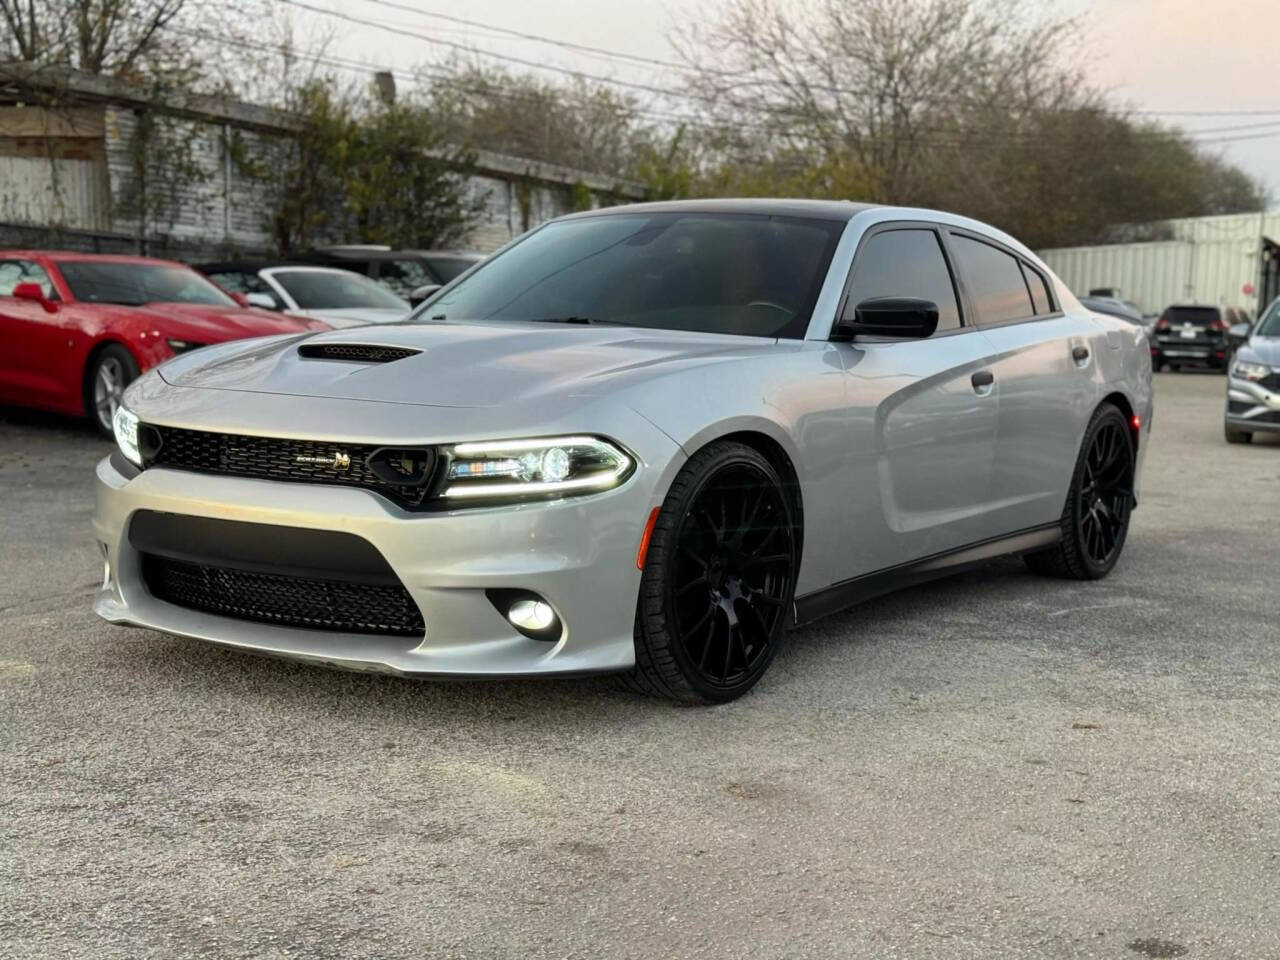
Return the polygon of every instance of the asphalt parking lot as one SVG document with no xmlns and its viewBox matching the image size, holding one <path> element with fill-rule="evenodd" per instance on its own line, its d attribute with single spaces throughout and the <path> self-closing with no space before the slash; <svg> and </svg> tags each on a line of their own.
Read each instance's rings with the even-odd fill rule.
<svg viewBox="0 0 1280 960">
<path fill-rule="evenodd" d="M 99 623 L 88 606 L 101 566 L 89 532 L 91 466 L 108 448 L 73 421 L 0 409 L 0 957 L 78 958 L 947 957 L 1280 957 L 1280 441 L 1228 447 L 1221 434 L 1222 377 L 1162 373 L 1142 499 L 1122 562 L 1109 580 L 1090 585 L 1035 579 L 1015 560 L 889 597 L 798 631 L 755 693 L 720 709 L 683 709 L 630 697 L 606 681 L 440 684 L 343 673 L 271 660 Z"/>
</svg>

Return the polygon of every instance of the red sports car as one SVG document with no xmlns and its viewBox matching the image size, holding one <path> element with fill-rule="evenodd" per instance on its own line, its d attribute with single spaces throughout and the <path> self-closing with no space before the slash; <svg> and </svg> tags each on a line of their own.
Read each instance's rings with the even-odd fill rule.
<svg viewBox="0 0 1280 960">
<path fill-rule="evenodd" d="M 251 308 L 228 295 L 198 272 L 180 263 L 140 257 L 93 255 L 69 252 L 0 251 L 0 402 L 89 417 L 105 435 L 112 435 L 112 419 L 125 386 L 142 372 L 177 354 L 208 344 L 250 337 L 330 329 L 322 322 Z"/>
</svg>

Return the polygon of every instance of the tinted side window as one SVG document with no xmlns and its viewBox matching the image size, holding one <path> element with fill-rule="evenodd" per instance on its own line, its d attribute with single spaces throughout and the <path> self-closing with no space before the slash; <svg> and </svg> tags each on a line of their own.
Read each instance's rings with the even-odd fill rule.
<svg viewBox="0 0 1280 960">
<path fill-rule="evenodd" d="M 17 285 L 25 283 L 38 283 L 47 299 L 58 299 L 57 294 L 51 281 L 44 269 L 34 262 L 22 260 L 0 260 L 0 296 L 12 296 L 12 291 Z"/>
<path fill-rule="evenodd" d="M 1022 265 L 1027 284 L 1030 290 L 1036 316 L 1053 312 L 1053 301 L 1049 294 L 1047 282 L 1040 272 L 1024 262 Z"/>
<path fill-rule="evenodd" d="M 937 304 L 939 309 L 938 331 L 960 327 L 960 315 L 954 287 L 937 235 L 928 229 L 902 229 L 877 233 L 867 240 L 857 254 L 852 283 L 844 314 L 845 318 L 851 318 L 858 304 L 867 299 L 886 297 L 911 297 L 929 300 Z"/>
<path fill-rule="evenodd" d="M 993 246 L 967 237 L 952 234 L 951 246 L 979 323 L 995 323 L 1032 317 L 1035 312 L 1018 260 Z"/>
</svg>

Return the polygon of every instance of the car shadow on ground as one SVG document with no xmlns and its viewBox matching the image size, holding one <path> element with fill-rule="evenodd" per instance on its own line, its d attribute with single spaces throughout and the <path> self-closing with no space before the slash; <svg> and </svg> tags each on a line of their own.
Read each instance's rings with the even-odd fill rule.
<svg viewBox="0 0 1280 960">
<path fill-rule="evenodd" d="M 615 675 L 554 678 L 474 679 L 411 678 L 382 673 L 345 671 L 143 630 L 112 629 L 104 639 L 117 641 L 110 658 L 114 669 L 137 675 L 144 685 L 180 684 L 198 699 L 269 700 L 280 710 L 380 725 L 406 723 L 416 728 L 433 722 L 517 720 L 547 729 L 563 728 L 565 722 L 579 723 L 589 713 L 593 729 L 605 729 L 681 707 L 665 700 L 644 697 L 625 690 Z M 829 660 L 856 654 L 882 642 L 905 643 L 937 627 L 939 611 L 956 620 L 976 619 L 982 606 L 1006 597 L 1020 584 L 1046 582 L 1029 574 L 1017 558 L 1002 558 L 968 572 L 891 593 L 791 631 L 777 660 L 756 689 L 766 695 L 783 692 L 774 685 L 803 685 L 831 668 Z M 759 694 L 754 691 L 723 710 L 751 709 Z M 877 624 L 893 624 L 893 630 L 877 630 Z"/>
<path fill-rule="evenodd" d="M 60 434 L 69 439 L 95 438 L 99 436 L 88 419 L 26 408 L 0 405 L 0 429 L 15 428 L 26 428 L 47 431 L 51 434 Z"/>
</svg>

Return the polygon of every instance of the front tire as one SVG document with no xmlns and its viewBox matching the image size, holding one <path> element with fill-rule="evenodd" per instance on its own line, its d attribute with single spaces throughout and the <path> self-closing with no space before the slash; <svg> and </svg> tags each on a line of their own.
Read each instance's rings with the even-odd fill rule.
<svg viewBox="0 0 1280 960">
<path fill-rule="evenodd" d="M 1090 580 L 1105 577 L 1117 562 L 1126 540 L 1132 505 L 1136 454 L 1128 420 L 1120 410 L 1111 404 L 1104 404 L 1096 411 L 1087 428 L 1075 468 L 1062 518 L 1062 540 L 1054 547 L 1024 556 L 1027 566 L 1037 574 L 1071 579 Z"/>
<path fill-rule="evenodd" d="M 635 624 L 636 668 L 623 679 L 632 690 L 688 703 L 723 703 L 740 697 L 758 683 L 782 644 L 792 611 L 798 558 L 798 540 L 791 501 L 776 470 L 758 450 L 734 441 L 712 442 L 693 456 L 676 477 L 655 523 L 642 576 Z"/>
<path fill-rule="evenodd" d="M 84 390 L 84 402 L 86 412 L 99 434 L 108 438 L 113 437 L 113 420 L 125 388 L 139 375 L 140 371 L 137 363 L 126 348 L 118 344 L 110 344 L 95 354 L 86 371 Z"/>
<path fill-rule="evenodd" d="M 1253 434 L 1250 432 L 1235 430 L 1229 427 L 1224 427 L 1224 433 L 1227 444 L 1248 444 L 1252 442 Z"/>
</svg>

